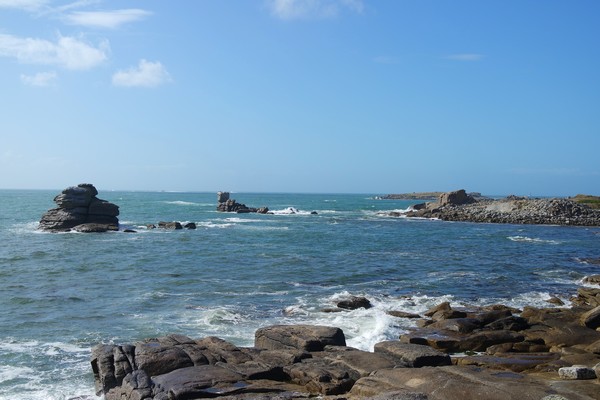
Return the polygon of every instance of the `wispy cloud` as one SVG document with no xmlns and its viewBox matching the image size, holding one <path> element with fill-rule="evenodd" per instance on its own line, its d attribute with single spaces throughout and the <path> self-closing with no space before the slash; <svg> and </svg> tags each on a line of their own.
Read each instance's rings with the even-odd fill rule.
<svg viewBox="0 0 600 400">
<path fill-rule="evenodd" d="M 330 18 L 335 17 L 340 14 L 343 10 L 348 10 L 357 13 L 361 13 L 364 8 L 363 0 L 268 0 L 267 3 L 273 16 L 285 20 L 320 18 Z"/>
<path fill-rule="evenodd" d="M 445 57 L 444 58 L 451 60 L 468 62 L 479 61 L 483 59 L 485 55 L 474 53 L 462 53 L 458 54 L 452 54 Z"/>
<path fill-rule="evenodd" d="M 63 19 L 66 23 L 73 25 L 77 25 L 96 28 L 102 28 L 115 29 L 124 24 L 141 20 L 151 15 L 152 13 L 148 11 L 140 9 L 120 9 L 122 10 L 100 11 L 78 11 L 72 12 L 64 16 Z"/>
<path fill-rule="evenodd" d="M 0 0 L 0 8 L 4 8 L 19 9 L 27 11 L 35 11 L 40 9 L 48 4 L 48 0 Z"/>
<path fill-rule="evenodd" d="M 155 87 L 172 81 L 170 75 L 164 66 L 159 62 L 152 62 L 142 59 L 139 63 L 137 67 L 133 67 L 126 70 L 117 71 L 112 78 L 112 82 L 114 86 L 131 87 Z"/>
<path fill-rule="evenodd" d="M 84 70 L 92 68 L 104 62 L 108 57 L 109 48 L 108 41 L 103 41 L 96 47 L 77 38 L 66 36 L 60 36 L 55 43 L 47 40 L 34 38 L 24 38 L 6 34 L 0 34 L 0 56 L 14 58 L 23 63 L 50 65 L 55 65 L 72 70 Z"/>
<path fill-rule="evenodd" d="M 54 85 L 57 79 L 57 74 L 54 72 L 41 72 L 33 75 L 29 75 L 21 74 L 20 78 L 23 83 L 29 86 L 41 87 L 45 87 Z"/>
</svg>

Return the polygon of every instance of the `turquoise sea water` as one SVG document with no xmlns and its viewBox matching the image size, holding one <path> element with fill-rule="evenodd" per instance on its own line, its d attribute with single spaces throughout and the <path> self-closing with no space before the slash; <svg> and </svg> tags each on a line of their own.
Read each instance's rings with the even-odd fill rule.
<svg viewBox="0 0 600 400">
<path fill-rule="evenodd" d="M 215 193 L 100 192 L 99 197 L 119 205 L 121 227 L 135 229 L 138 233 L 64 234 L 42 233 L 36 230 L 41 215 L 55 204 L 51 201 L 60 191 L 32 191 L 0 190 L 0 399 L 48 399 L 95 398 L 89 358 L 90 347 L 100 342 L 123 343 L 176 332 L 196 338 L 215 335 L 243 346 L 252 345 L 255 329 L 269 324 L 290 323 L 326 324 L 343 328 L 350 345 L 369 350 L 378 341 L 395 338 L 415 322 L 386 315 L 387 310 L 421 312 L 445 299 L 456 305 L 502 303 L 515 306 L 542 305 L 552 295 L 568 301 L 586 275 L 600 273 L 600 266 L 585 262 L 585 258 L 600 259 L 600 228 L 477 224 L 388 217 L 383 211 L 402 210 L 416 202 L 373 199 L 373 195 L 232 193 L 232 198 L 253 207 L 268 206 L 274 215 L 217 213 Z M 367 296 L 375 306 L 371 309 L 329 313 L 322 310 L 334 307 L 336 300 L 352 295 Z M 174 231 L 147 230 L 144 225 L 161 221 L 194 221 L 199 229 Z"/>
</svg>

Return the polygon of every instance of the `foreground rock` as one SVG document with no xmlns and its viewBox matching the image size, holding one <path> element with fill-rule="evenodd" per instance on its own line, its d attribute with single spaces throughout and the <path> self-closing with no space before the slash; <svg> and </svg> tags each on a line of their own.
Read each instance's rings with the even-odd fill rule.
<svg viewBox="0 0 600 400">
<path fill-rule="evenodd" d="M 119 222 L 117 217 L 119 214 L 119 207 L 112 203 L 97 198 L 98 191 L 92 184 L 80 184 L 78 185 L 64 189 L 61 194 L 57 195 L 54 200 L 58 207 L 50 210 L 43 214 L 39 224 L 39 229 L 46 231 L 61 232 L 65 232 L 73 230 L 80 232 L 98 232 L 115 231 L 119 229 Z"/>
<path fill-rule="evenodd" d="M 93 348 L 91 360 L 98 395 L 104 395 L 106 400 L 176 400 L 220 397 L 242 399 L 294 399 L 311 397 L 361 399 L 442 399 L 446 400 L 493 399 L 539 399 L 564 398 L 572 400 L 600 399 L 600 381 L 592 376 L 600 362 L 600 333 L 580 324 L 580 309 L 568 314 L 544 310 L 528 309 L 525 317 L 514 316 L 509 308 L 500 306 L 456 312 L 446 303 L 428 312 L 435 324 L 452 319 L 469 319 L 473 327 L 466 335 L 484 335 L 479 339 L 470 338 L 465 341 L 479 350 L 487 350 L 489 354 L 451 357 L 447 348 L 432 340 L 428 345 L 415 343 L 411 340 L 387 341 L 376 344 L 374 352 L 367 352 L 346 346 L 345 336 L 339 328 L 307 325 L 276 325 L 256 330 L 254 347 L 238 347 L 231 343 L 215 337 L 195 339 L 180 335 L 170 335 L 126 345 L 99 345 Z M 523 353 L 533 349 L 539 353 L 527 353 L 533 362 L 524 363 Z M 424 343 L 426 335 L 408 335 Z M 460 337 L 460 332 L 448 331 L 454 337 Z M 506 332 L 506 336 L 489 333 Z M 446 318 L 462 314 L 466 317 Z"/>
<path fill-rule="evenodd" d="M 267 207 L 256 208 L 248 207 L 244 204 L 239 203 L 232 199 L 230 199 L 230 192 L 217 192 L 217 210 L 223 212 L 250 213 L 268 214 L 269 210 Z"/>
<path fill-rule="evenodd" d="M 405 215 L 412 217 L 435 218 L 448 221 L 524 224 L 542 224 L 588 226 L 600 226 L 600 210 L 591 208 L 584 203 L 580 203 L 571 199 L 558 198 L 548 199 L 534 199 L 512 196 L 498 200 L 487 199 L 483 198 L 479 199 L 467 194 L 463 189 L 452 192 L 444 193 L 440 195 L 437 202 L 424 203 L 416 205 Z M 390 215 L 401 215 L 395 212 Z"/>
</svg>

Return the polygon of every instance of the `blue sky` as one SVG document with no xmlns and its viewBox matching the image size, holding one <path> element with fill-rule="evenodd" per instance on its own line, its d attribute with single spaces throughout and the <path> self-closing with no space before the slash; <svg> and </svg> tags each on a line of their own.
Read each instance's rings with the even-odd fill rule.
<svg viewBox="0 0 600 400">
<path fill-rule="evenodd" d="M 312 192 L 389 193 L 462 189 L 490 194 L 563 195 L 587 193 L 600 195 L 600 23 L 600 2 L 593 0 L 571 1 L 508 0 L 502 1 L 355 0 L 119 1 L 0 0 L 0 188 L 59 189 L 86 181 L 101 189 L 264 192 Z"/>
</svg>

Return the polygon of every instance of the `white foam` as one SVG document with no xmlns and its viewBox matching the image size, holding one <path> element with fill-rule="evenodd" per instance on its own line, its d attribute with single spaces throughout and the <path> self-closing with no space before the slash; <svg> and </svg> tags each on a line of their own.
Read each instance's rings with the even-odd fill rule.
<svg viewBox="0 0 600 400">
<path fill-rule="evenodd" d="M 518 236 L 508 236 L 507 239 L 517 242 L 539 243 L 551 244 L 556 245 L 561 244 L 561 241 L 543 239 L 517 235 Z"/>
<path fill-rule="evenodd" d="M 200 206 L 204 204 L 192 202 L 186 201 L 165 201 L 164 203 L 168 204 L 186 206 Z"/>
<path fill-rule="evenodd" d="M 308 211 L 300 210 L 294 207 L 289 207 L 279 210 L 269 210 L 269 213 L 276 215 L 311 215 L 311 211 Z"/>
<path fill-rule="evenodd" d="M 35 371 L 31 368 L 27 367 L 17 367 L 6 365 L 0 365 L 0 382 L 5 383 L 9 381 L 19 379 L 25 377 L 34 376 Z"/>
</svg>

